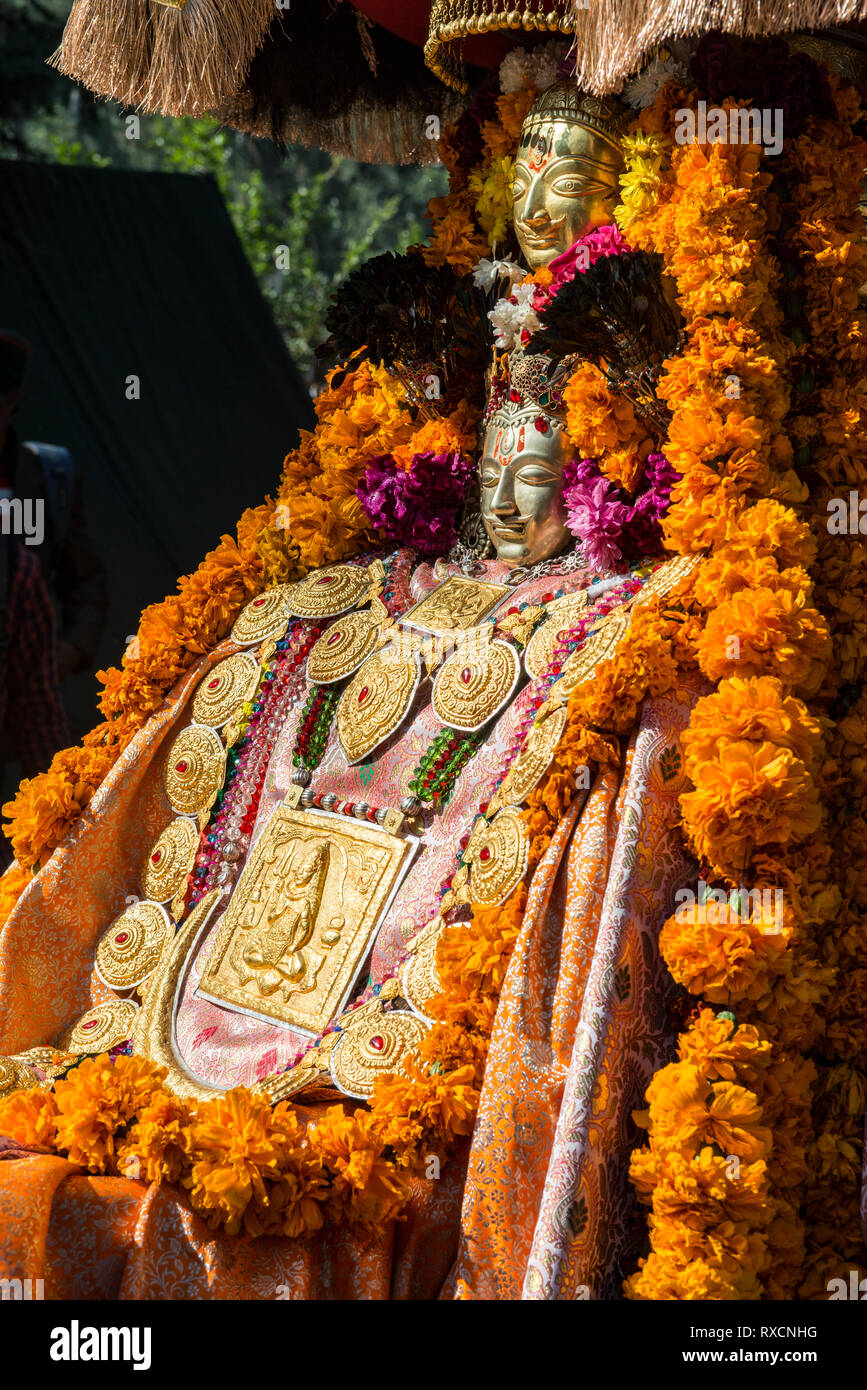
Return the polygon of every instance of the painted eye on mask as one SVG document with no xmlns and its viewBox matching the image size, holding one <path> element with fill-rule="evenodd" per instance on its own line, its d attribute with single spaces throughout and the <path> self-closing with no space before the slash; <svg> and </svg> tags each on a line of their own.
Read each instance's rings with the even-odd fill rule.
<svg viewBox="0 0 867 1390">
<path fill-rule="evenodd" d="M 547 486 L 556 482 L 559 475 L 546 468 L 536 465 L 529 465 L 519 470 L 515 475 L 515 481 L 535 486 Z"/>
<path fill-rule="evenodd" d="M 497 486 L 498 478 L 498 472 L 492 468 L 487 468 L 482 471 L 480 481 L 483 488 L 488 489 L 492 489 Z"/>
<path fill-rule="evenodd" d="M 607 185 L 599 181 L 584 177 L 569 177 L 556 180 L 552 186 L 552 192 L 559 196 L 568 197 L 579 197 L 612 194 L 613 190 Z"/>
</svg>

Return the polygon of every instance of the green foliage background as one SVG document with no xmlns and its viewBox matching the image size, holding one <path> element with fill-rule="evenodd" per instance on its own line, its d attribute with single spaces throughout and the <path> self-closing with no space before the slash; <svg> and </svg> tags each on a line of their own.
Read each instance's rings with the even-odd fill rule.
<svg viewBox="0 0 867 1390">
<path fill-rule="evenodd" d="M 368 165 L 294 145 L 281 155 L 271 144 L 220 127 L 216 121 L 133 115 L 113 103 L 99 102 L 45 65 L 45 59 L 58 44 L 69 6 L 68 0 L 0 0 L 0 156 L 73 164 L 122 167 L 213 175 L 220 188 L 242 245 L 299 368 L 311 384 L 315 381 L 314 348 L 323 337 L 324 315 L 330 295 L 344 277 L 369 256 L 385 250 L 401 251 L 426 235 L 424 212 L 428 199 L 445 191 L 448 179 L 441 165 L 399 167 Z"/>
</svg>

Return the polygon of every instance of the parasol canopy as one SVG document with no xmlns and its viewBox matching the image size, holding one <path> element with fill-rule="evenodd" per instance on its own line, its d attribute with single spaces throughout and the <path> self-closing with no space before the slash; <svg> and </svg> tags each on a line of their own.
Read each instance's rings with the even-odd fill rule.
<svg viewBox="0 0 867 1390">
<path fill-rule="evenodd" d="M 600 95 L 614 92 L 664 41 L 718 30 L 752 37 L 822 30 L 822 39 L 851 53 L 859 44 L 867 54 L 867 0 L 655 0 L 525 0 L 519 9 L 516 0 L 228 0 L 75 0 L 54 65 L 96 94 L 147 111 L 172 115 L 213 116 L 249 134 L 313 145 L 365 161 L 428 162 L 437 158 L 429 117 L 447 122 L 459 111 L 462 97 L 517 44 L 528 46 L 556 35 L 573 39 L 577 81 L 586 90 Z M 834 28 L 847 25 L 843 40 Z"/>
</svg>

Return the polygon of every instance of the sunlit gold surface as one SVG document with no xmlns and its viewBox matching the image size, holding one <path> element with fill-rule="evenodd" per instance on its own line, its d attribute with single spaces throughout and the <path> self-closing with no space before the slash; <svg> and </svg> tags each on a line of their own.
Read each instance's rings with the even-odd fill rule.
<svg viewBox="0 0 867 1390">
<path fill-rule="evenodd" d="M 528 266 L 534 271 L 569 249 L 580 236 L 612 221 L 613 210 L 619 195 L 619 179 L 624 167 L 618 141 L 620 111 L 610 100 L 587 97 L 578 92 L 573 81 L 564 81 L 542 93 L 530 110 L 521 131 L 514 177 L 514 222 L 516 236 Z"/>
<path fill-rule="evenodd" d="M 408 611 L 400 622 L 405 625 L 431 632 L 444 632 L 467 629 L 476 625 L 509 591 L 507 586 L 452 575 Z"/>
<path fill-rule="evenodd" d="M 497 558 L 511 565 L 529 565 L 556 555 L 571 541 L 563 499 L 562 472 L 570 452 L 561 422 L 541 414 L 536 405 L 507 401 L 492 415 L 486 431 L 480 465 L 481 509 L 484 526 L 496 550 Z M 544 432 L 537 427 L 537 421 L 545 424 Z"/>
<path fill-rule="evenodd" d="M 338 1013 L 362 963 L 378 921 L 411 853 L 410 844 L 373 825 L 280 806 L 270 817 L 236 887 L 198 988 L 203 997 L 318 1035 Z"/>
</svg>

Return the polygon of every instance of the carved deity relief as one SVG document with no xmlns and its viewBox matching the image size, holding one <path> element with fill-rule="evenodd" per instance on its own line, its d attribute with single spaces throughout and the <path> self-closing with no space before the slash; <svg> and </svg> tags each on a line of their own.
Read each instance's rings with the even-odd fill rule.
<svg viewBox="0 0 867 1390">
<path fill-rule="evenodd" d="M 230 901 L 203 972 L 197 992 L 209 999 L 311 1033 L 320 1033 L 339 1012 L 356 978 L 383 910 L 413 855 L 416 842 L 393 836 L 377 826 L 295 809 L 284 804 L 277 808 L 256 843 Z"/>
</svg>

